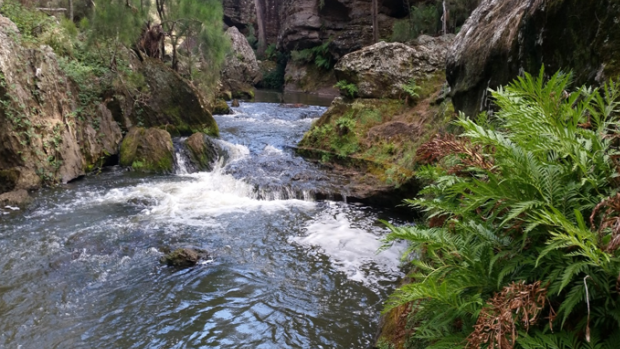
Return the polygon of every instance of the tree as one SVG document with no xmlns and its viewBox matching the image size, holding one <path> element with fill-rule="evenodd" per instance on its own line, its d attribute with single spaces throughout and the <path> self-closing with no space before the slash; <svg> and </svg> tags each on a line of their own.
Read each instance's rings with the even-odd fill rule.
<svg viewBox="0 0 620 349">
<path fill-rule="evenodd" d="M 222 29 L 223 8 L 220 2 L 216 0 L 155 0 L 158 15 L 172 46 L 172 68 L 178 71 L 178 50 L 181 43 L 187 40 L 186 48 L 189 54 L 196 52 L 209 59 L 218 66 L 224 57 L 226 44 Z"/>
<path fill-rule="evenodd" d="M 94 2 L 94 7 L 89 25 L 90 33 L 89 38 L 91 44 L 100 46 L 101 42 L 111 46 L 110 66 L 114 65 L 117 52 L 121 45 L 127 46 L 131 46 L 138 38 L 142 28 L 147 21 L 148 13 L 148 2 L 137 0 L 99 0 Z"/>
</svg>

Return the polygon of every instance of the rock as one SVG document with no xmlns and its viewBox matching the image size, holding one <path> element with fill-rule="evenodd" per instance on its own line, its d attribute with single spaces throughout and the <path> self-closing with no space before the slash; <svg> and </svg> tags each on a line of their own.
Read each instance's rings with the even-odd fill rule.
<svg viewBox="0 0 620 349">
<path fill-rule="evenodd" d="M 213 114 L 218 115 L 223 115 L 232 114 L 232 112 L 230 108 L 226 102 L 222 99 L 217 99 L 214 104 L 213 109 Z"/>
<path fill-rule="evenodd" d="M 224 20 L 225 23 L 230 26 L 235 26 L 241 29 L 251 26 L 253 26 L 256 21 L 256 10 L 254 0 L 223 0 Z"/>
<path fill-rule="evenodd" d="M 232 47 L 231 52 L 226 59 L 221 73 L 221 77 L 224 89 L 232 92 L 233 97 L 238 98 L 253 98 L 253 86 L 257 84 L 261 81 L 262 77 L 254 52 L 244 35 L 240 33 L 236 27 L 230 27 L 226 32 L 232 43 Z"/>
<path fill-rule="evenodd" d="M 25 167 L 16 167 L 9 169 L 0 171 L 0 193 L 21 189 L 30 190 L 39 188 L 41 185 L 41 178 L 32 169 Z"/>
<path fill-rule="evenodd" d="M 15 25 L 8 19 L 0 15 L 0 100 L 4 102 L 0 107 L 0 170 L 18 167 L 24 167 L 37 172 L 45 183 L 67 182 L 84 174 L 84 162 L 76 136 L 79 126 L 73 118 L 76 102 L 71 93 L 73 87 L 58 66 L 56 56 L 50 46 L 41 46 L 37 48 L 25 48 L 20 45 L 20 35 Z"/>
<path fill-rule="evenodd" d="M 184 141 L 189 151 L 189 157 L 192 163 L 201 171 L 212 171 L 217 161 L 221 155 L 222 151 L 219 146 L 212 141 L 210 137 L 202 133 L 196 133 Z"/>
<path fill-rule="evenodd" d="M 146 99 L 136 102 L 137 96 L 117 93 L 108 105 L 113 114 L 116 121 L 120 123 L 123 128 L 127 130 L 135 126 L 154 127 L 166 126 L 169 131 L 176 134 L 188 136 L 199 131 L 208 133 L 215 136 L 220 133 L 216 123 L 208 109 L 208 104 L 204 96 L 190 83 L 173 70 L 168 67 L 161 61 L 146 57 L 143 62 L 132 60 L 132 66 L 135 71 L 143 75 L 148 88 L 149 93 L 145 95 Z"/>
<path fill-rule="evenodd" d="M 207 251 L 201 249 L 189 248 L 180 248 L 171 252 L 160 258 L 160 262 L 169 266 L 179 267 L 181 268 L 186 267 L 190 267 L 195 265 L 201 260 L 209 260 L 209 255 Z"/>
<path fill-rule="evenodd" d="M 95 107 L 94 119 L 98 122 L 93 122 L 85 123 L 78 134 L 78 137 L 85 160 L 86 166 L 84 171 L 90 172 L 105 165 L 115 165 L 115 162 L 110 163 L 109 160 L 113 157 L 118 154 L 118 148 L 123 137 L 121 129 L 114 119 L 112 113 L 103 102 Z"/>
<path fill-rule="evenodd" d="M 410 47 L 404 44 L 380 42 L 344 56 L 335 66 L 336 77 L 339 81 L 343 80 L 357 85 L 358 95 L 362 98 L 392 98 L 396 99 L 405 97 L 402 87 L 412 79 L 419 83 L 439 71 L 443 71 L 447 49 L 453 36 L 434 38 L 422 36 L 415 47 Z"/>
<path fill-rule="evenodd" d="M 332 71 L 326 72 L 320 69 L 313 64 L 302 64 L 289 59 L 286 67 L 285 76 L 285 92 L 299 92 L 332 96 L 337 96 L 340 92 L 333 87 L 337 83 L 335 75 Z"/>
<path fill-rule="evenodd" d="M 26 190 L 19 190 L 8 192 L 0 195 L 0 207 L 9 206 L 14 206 L 23 207 L 31 203 L 32 199 Z"/>
<path fill-rule="evenodd" d="M 315 46 L 330 40 L 330 51 L 334 58 L 338 59 L 346 54 L 360 49 L 373 43 L 372 31 L 371 0 L 337 0 L 332 1 L 312 0 L 299 1 L 295 0 L 266 1 L 274 4 L 280 14 L 277 23 L 267 23 L 269 27 L 277 24 L 279 28 L 277 37 L 279 42 L 279 46 L 287 50 L 302 49 Z M 381 1 L 379 13 L 379 29 L 381 38 L 390 38 L 395 18 L 406 18 L 409 12 L 408 7 L 403 1 Z"/>
<path fill-rule="evenodd" d="M 172 140 L 170 135 L 167 131 L 155 128 L 132 128 L 122 141 L 120 153 L 120 166 L 131 167 L 135 171 L 151 173 L 170 173 L 173 171 L 174 157 L 174 150 Z"/>
<path fill-rule="evenodd" d="M 590 84 L 599 84 L 610 78 L 615 78 L 620 72 L 620 29 L 616 19 L 620 17 L 620 8 L 618 0 L 583 1 L 573 0 L 541 1 L 496 0 L 483 0 L 461 29 L 448 53 L 447 62 L 447 78 L 452 90 L 455 107 L 469 115 L 473 115 L 486 108 L 488 103 L 488 88 L 494 89 L 511 81 L 524 71 L 537 75 L 543 62 L 546 72 L 552 74 L 559 70 L 573 70 L 575 85 Z"/>
<path fill-rule="evenodd" d="M 238 100 L 236 99 L 234 99 L 231 104 L 232 107 L 240 107 L 240 104 Z"/>
</svg>

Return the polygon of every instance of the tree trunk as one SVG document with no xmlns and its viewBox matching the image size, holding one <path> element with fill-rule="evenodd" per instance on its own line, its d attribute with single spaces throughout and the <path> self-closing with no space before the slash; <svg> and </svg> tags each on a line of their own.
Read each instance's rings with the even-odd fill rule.
<svg viewBox="0 0 620 349">
<path fill-rule="evenodd" d="M 172 69 L 178 72 L 178 68 L 177 51 L 177 47 L 176 42 L 172 42 L 172 49 L 173 53 L 172 58 Z"/>
<path fill-rule="evenodd" d="M 72 21 L 74 20 L 74 11 L 73 0 L 69 0 L 69 20 Z"/>
<path fill-rule="evenodd" d="M 379 41 L 379 36 L 378 11 L 378 0 L 372 0 L 372 17 L 373 37 L 373 42 L 375 43 Z"/>
</svg>

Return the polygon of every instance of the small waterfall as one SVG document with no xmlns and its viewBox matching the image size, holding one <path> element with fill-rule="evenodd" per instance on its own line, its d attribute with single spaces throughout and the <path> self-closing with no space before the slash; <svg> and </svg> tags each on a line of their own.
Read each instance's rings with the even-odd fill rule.
<svg viewBox="0 0 620 349">
<path fill-rule="evenodd" d="M 185 146 L 186 137 L 181 138 L 177 138 L 173 139 L 173 144 L 175 153 L 174 164 L 174 173 L 178 175 L 185 175 L 190 173 L 195 172 L 191 163 L 186 145 Z"/>
</svg>

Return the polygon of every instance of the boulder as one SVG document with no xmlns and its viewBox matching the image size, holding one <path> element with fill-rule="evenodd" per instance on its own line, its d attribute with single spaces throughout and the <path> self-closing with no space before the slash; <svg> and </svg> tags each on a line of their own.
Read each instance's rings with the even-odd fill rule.
<svg viewBox="0 0 620 349">
<path fill-rule="evenodd" d="M 41 185 L 41 178 L 37 175 L 35 171 L 27 167 L 15 167 L 7 170 L 0 170 L 0 193 L 23 189 L 27 190 L 38 189 Z"/>
<path fill-rule="evenodd" d="M 117 122 L 126 130 L 136 126 L 145 127 L 159 127 L 166 126 L 167 130 L 177 135 L 190 135 L 195 132 L 203 131 L 215 136 L 219 134 L 217 124 L 208 109 L 208 104 L 205 98 L 199 90 L 160 60 L 144 57 L 144 61 L 132 60 L 132 69 L 143 76 L 149 92 L 144 94 L 139 98 L 127 92 L 123 93 L 118 92 L 108 104 Z"/>
<path fill-rule="evenodd" d="M 254 52 L 244 35 L 240 33 L 236 27 L 230 27 L 226 32 L 232 43 L 232 49 L 225 61 L 221 74 L 222 81 L 224 90 L 231 91 L 234 98 L 253 98 L 253 86 L 260 82 L 262 77 L 258 63 Z"/>
<path fill-rule="evenodd" d="M 171 135 L 166 131 L 161 129 L 153 128 L 146 129 L 137 127 L 131 129 L 122 141 L 120 153 L 120 166 L 130 167 L 135 171 L 151 173 L 170 173 L 173 171 L 174 159 L 174 150 Z"/>
<path fill-rule="evenodd" d="M 212 110 L 213 114 L 218 115 L 223 115 L 232 114 L 232 112 L 230 108 L 226 102 L 222 99 L 217 99 L 214 103 Z"/>
<path fill-rule="evenodd" d="M 9 206 L 14 206 L 23 207 L 31 203 L 32 199 L 26 190 L 19 190 L 13 191 L 6 193 L 0 195 L 0 207 Z"/>
<path fill-rule="evenodd" d="M 620 29 L 617 20 L 620 16 L 620 0 L 585 1 L 575 0 L 533 1 L 507 0 L 483 0 L 463 26 L 449 51 L 447 59 L 447 78 L 452 90 L 454 106 L 470 116 L 488 107 L 488 88 L 496 88 L 509 82 L 525 71 L 537 75 L 544 62 L 546 72 L 552 74 L 559 70 L 573 71 L 575 84 L 599 84 L 610 78 L 616 78 L 620 72 Z"/>
<path fill-rule="evenodd" d="M 217 161 L 223 152 L 218 145 L 214 143 L 210 137 L 202 133 L 195 133 L 184 142 L 189 152 L 189 157 L 193 165 L 200 171 L 212 171 Z"/>
<path fill-rule="evenodd" d="M 186 267 L 190 267 L 195 265 L 201 260 L 209 260 L 209 255 L 207 251 L 201 249 L 191 248 L 179 248 L 167 254 L 160 258 L 160 262 L 167 265 L 181 268 Z"/>
<path fill-rule="evenodd" d="M 335 73 L 338 81 L 344 80 L 357 86 L 359 98 L 392 98 L 396 99 L 404 97 L 402 86 L 409 83 L 412 79 L 419 83 L 439 71 L 443 71 L 446 53 L 453 36 L 434 38 L 422 36 L 413 47 L 400 43 L 392 43 L 380 42 L 344 56 L 335 66 Z"/>
</svg>

